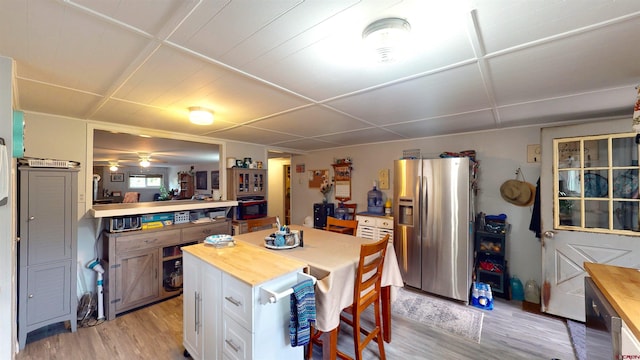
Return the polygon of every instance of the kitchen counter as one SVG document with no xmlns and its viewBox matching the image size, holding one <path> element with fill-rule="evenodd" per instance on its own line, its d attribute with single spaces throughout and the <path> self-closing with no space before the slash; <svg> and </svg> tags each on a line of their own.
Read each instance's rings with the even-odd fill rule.
<svg viewBox="0 0 640 360">
<path fill-rule="evenodd" d="M 224 200 L 218 201 L 196 200 L 172 200 L 168 201 L 143 202 L 135 203 L 123 203 L 101 204 L 96 204 L 89 210 L 89 214 L 95 218 L 135 215 L 166 212 L 175 212 L 189 210 L 229 207 L 237 206 L 237 200 L 230 201 Z"/>
<path fill-rule="evenodd" d="M 637 339 L 640 339 L 640 270 L 631 268 L 620 267 L 609 265 L 585 262 L 584 266 L 587 272 L 598 287 L 618 314 L 624 321 L 633 333 Z"/>
<path fill-rule="evenodd" d="M 234 247 L 217 248 L 203 243 L 184 247 L 181 249 L 195 256 L 215 267 L 223 271 L 252 286 L 260 285 L 268 281 L 301 268 L 307 268 L 307 264 L 272 252 L 267 250 L 241 241 L 237 241 Z"/>
</svg>

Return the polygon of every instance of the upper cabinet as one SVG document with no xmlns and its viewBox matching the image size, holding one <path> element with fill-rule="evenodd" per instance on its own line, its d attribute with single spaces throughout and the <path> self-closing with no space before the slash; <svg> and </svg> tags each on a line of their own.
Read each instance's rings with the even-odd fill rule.
<svg viewBox="0 0 640 360">
<path fill-rule="evenodd" d="M 232 168 L 227 170 L 228 178 L 227 184 L 229 200 L 236 200 L 248 197 L 260 196 L 265 198 L 267 189 L 267 169 L 236 168 Z"/>
</svg>

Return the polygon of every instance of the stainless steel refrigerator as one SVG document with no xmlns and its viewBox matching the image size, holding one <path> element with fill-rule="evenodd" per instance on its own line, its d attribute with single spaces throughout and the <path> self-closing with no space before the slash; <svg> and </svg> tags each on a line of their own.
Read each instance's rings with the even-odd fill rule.
<svg viewBox="0 0 640 360">
<path fill-rule="evenodd" d="M 434 294 L 468 303 L 472 276 L 473 258 L 473 250 L 474 208 L 471 181 L 470 160 L 466 158 L 440 158 L 429 159 L 395 160 L 394 165 L 394 245 L 404 281 L 409 286 Z"/>
</svg>

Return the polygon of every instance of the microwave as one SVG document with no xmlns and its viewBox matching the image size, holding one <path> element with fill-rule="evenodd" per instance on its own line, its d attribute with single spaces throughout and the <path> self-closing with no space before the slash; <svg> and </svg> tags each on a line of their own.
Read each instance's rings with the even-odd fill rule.
<svg viewBox="0 0 640 360">
<path fill-rule="evenodd" d="M 236 220 L 248 220 L 253 219 L 262 218 L 267 216 L 267 201 L 262 199 L 257 200 L 253 199 L 251 200 L 238 200 L 238 204 L 236 208 Z"/>
</svg>

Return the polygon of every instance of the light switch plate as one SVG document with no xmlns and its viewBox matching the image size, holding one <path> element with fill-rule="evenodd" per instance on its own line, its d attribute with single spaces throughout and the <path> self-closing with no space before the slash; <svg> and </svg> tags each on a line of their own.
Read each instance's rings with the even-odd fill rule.
<svg viewBox="0 0 640 360">
<path fill-rule="evenodd" d="M 380 169 L 378 172 L 378 185 L 379 189 L 384 190 L 390 189 L 389 188 L 389 169 Z"/>
<path fill-rule="evenodd" d="M 528 145 L 527 148 L 527 162 L 530 163 L 539 163 L 541 160 L 541 149 L 540 144 L 534 144 L 532 145 Z"/>
</svg>

